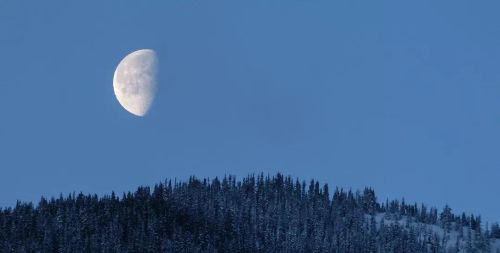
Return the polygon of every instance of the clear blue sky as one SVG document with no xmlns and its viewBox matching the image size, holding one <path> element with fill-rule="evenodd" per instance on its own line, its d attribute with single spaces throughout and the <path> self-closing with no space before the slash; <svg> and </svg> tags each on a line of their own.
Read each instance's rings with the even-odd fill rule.
<svg viewBox="0 0 500 253">
<path fill-rule="evenodd" d="M 0 206 L 14 205 L 16 200 L 37 201 L 41 195 L 55 196 L 76 191 L 101 194 L 135 189 L 139 185 L 152 184 L 165 178 L 210 177 L 234 174 L 241 177 L 254 172 L 274 173 L 278 171 L 308 180 L 314 178 L 330 185 L 356 189 L 373 186 L 381 198 L 402 198 L 440 207 L 447 203 L 455 210 L 482 214 L 485 219 L 500 221 L 500 16 L 500 1 L 340 1 L 290 0 L 214 1 L 170 0 L 121 3 L 50 1 L 33 1 L 29 5 L 14 1 L 0 1 Z M 135 117 L 122 109 L 112 93 L 112 78 L 115 67 L 126 54 L 141 48 L 155 48 L 160 58 L 160 89 L 150 114 L 144 118 Z"/>
</svg>

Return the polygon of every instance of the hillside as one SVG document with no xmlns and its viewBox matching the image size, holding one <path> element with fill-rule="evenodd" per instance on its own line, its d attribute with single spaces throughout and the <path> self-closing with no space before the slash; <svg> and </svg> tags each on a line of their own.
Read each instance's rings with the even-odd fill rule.
<svg viewBox="0 0 500 253">
<path fill-rule="evenodd" d="M 367 188 L 359 192 L 345 191 L 341 189 L 330 190 L 327 184 L 322 186 L 314 180 L 307 183 L 278 174 L 272 177 L 249 176 L 239 181 L 233 176 L 212 180 L 191 178 L 186 182 L 165 181 L 152 187 L 139 187 L 136 191 L 117 196 L 113 193 L 107 196 L 75 194 L 48 200 L 44 198 L 36 205 L 32 203 L 19 203 L 13 208 L 0 209 L 0 252 L 337 252 L 342 253 L 401 252 L 500 252 L 500 228 L 497 223 L 490 226 L 482 224 L 480 215 L 454 214 L 447 205 L 443 210 L 396 200 L 379 203 L 373 189 Z"/>
</svg>

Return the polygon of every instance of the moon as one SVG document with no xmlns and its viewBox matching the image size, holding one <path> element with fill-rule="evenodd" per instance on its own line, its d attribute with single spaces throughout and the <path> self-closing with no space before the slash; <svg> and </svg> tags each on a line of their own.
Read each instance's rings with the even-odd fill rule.
<svg viewBox="0 0 500 253">
<path fill-rule="evenodd" d="M 114 93 L 121 106 L 129 112 L 137 116 L 142 117 L 146 115 L 150 109 L 154 100 L 157 89 L 158 77 L 158 60 L 156 52 L 150 49 L 142 49 L 133 52 L 124 57 L 118 65 L 114 73 L 113 84 Z"/>
</svg>

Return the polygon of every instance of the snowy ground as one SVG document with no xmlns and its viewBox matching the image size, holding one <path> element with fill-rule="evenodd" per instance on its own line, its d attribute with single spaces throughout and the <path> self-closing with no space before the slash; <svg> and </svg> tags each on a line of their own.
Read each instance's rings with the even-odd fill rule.
<svg viewBox="0 0 500 253">
<path fill-rule="evenodd" d="M 462 236 L 460 236 L 460 230 L 452 229 L 447 232 L 441 226 L 421 223 L 416 222 L 405 216 L 400 217 L 396 217 L 392 215 L 388 215 L 385 213 L 379 213 L 375 215 L 375 219 L 377 224 L 377 227 L 379 230 L 382 219 L 383 219 L 385 225 L 389 225 L 397 223 L 401 226 L 410 226 L 416 229 L 422 234 L 428 234 L 435 233 L 440 237 L 442 241 L 446 240 L 447 248 L 451 248 L 455 247 L 457 243 L 457 239 L 459 239 L 458 246 L 459 244 L 459 252 L 465 252 L 466 245 L 466 241 L 465 239 L 470 231 L 470 229 L 462 226 Z M 500 253 L 500 239 L 495 239 L 490 241 L 491 249 L 490 253 Z M 474 237 L 474 232 L 469 233 L 473 239 Z M 367 217 L 369 219 L 372 217 L 368 214 Z"/>
</svg>

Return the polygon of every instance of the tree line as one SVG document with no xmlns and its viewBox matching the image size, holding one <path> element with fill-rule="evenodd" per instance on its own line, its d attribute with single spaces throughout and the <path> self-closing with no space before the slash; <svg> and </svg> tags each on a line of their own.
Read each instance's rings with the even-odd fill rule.
<svg viewBox="0 0 500 253">
<path fill-rule="evenodd" d="M 402 200 L 379 202 L 373 189 L 369 188 L 355 192 L 336 188 L 331 193 L 328 185 L 312 180 L 308 183 L 279 174 L 268 176 L 261 174 L 248 176 L 239 181 L 233 175 L 210 180 L 192 177 L 185 181 L 167 180 L 152 187 L 140 187 L 134 192 L 125 193 L 119 197 L 114 193 L 100 197 L 96 195 L 72 194 L 49 199 L 42 198 L 38 204 L 18 202 L 15 207 L 0 209 L 0 252 L 291 252 L 377 253 L 382 252 L 406 253 L 419 252 L 490 252 L 491 241 L 500 237 L 500 228 L 498 223 L 488 226 L 483 225 L 480 216 L 456 214 L 447 206 L 441 211 L 423 205 L 409 204 Z M 440 226 L 445 234 L 429 229 L 426 225 Z M 456 242 L 449 242 L 451 231 L 457 231 Z"/>
</svg>

